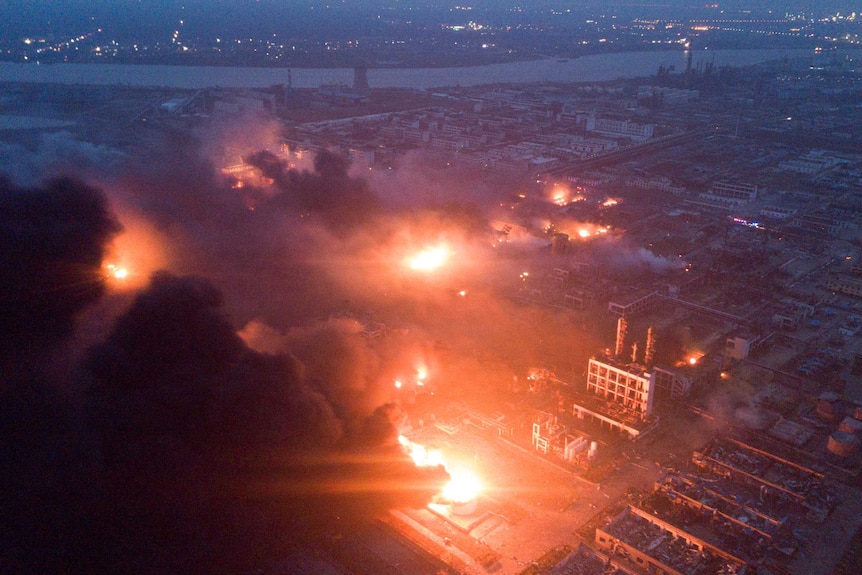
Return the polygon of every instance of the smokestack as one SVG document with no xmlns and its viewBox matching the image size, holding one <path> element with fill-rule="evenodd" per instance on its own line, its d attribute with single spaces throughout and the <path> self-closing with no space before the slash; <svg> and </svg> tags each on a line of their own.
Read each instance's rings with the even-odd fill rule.
<svg viewBox="0 0 862 575">
<path fill-rule="evenodd" d="M 648 327 L 646 343 L 644 357 L 644 363 L 647 367 L 651 367 L 654 360 L 655 354 L 655 331 L 652 325 Z"/>
<path fill-rule="evenodd" d="M 620 317 L 618 320 L 617 329 L 616 341 L 615 348 L 615 356 L 618 358 L 622 356 L 624 352 L 624 344 L 626 335 L 627 327 L 627 323 L 624 317 Z"/>
<path fill-rule="evenodd" d="M 631 359 L 632 363 L 637 363 L 638 346 L 636 341 L 632 346 L 632 352 Z"/>
<path fill-rule="evenodd" d="M 353 88 L 354 92 L 361 94 L 365 94 L 369 92 L 369 87 L 367 73 L 367 67 L 363 62 L 354 68 L 354 75 Z"/>
</svg>

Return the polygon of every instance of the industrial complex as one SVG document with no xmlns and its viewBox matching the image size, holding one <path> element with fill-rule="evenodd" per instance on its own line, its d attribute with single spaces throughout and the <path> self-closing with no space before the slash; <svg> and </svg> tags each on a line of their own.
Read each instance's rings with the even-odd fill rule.
<svg viewBox="0 0 862 575">
<path fill-rule="evenodd" d="M 394 204 L 415 193 L 404 182 L 445 191 L 451 181 L 475 190 L 485 218 L 469 244 L 389 258 L 401 274 L 322 314 L 358 325 L 350 337 L 377 347 L 423 329 L 432 336 L 416 369 L 394 369 L 385 400 L 401 408 L 399 444 L 418 466 L 445 466 L 452 483 L 423 508 L 393 508 L 356 532 L 333 525 L 320 537 L 324 559 L 308 559 L 308 573 L 524 575 L 845 575 L 862 572 L 858 550 L 862 523 L 862 163 L 859 63 L 836 53 L 739 69 L 694 69 L 605 83 L 441 87 L 426 92 L 373 89 L 364 68 L 357 68 L 354 83 L 300 90 L 284 84 L 265 90 L 198 90 L 62 87 L 77 95 L 78 109 L 67 109 L 62 129 L 92 137 L 87 121 L 97 114 L 129 129 L 103 136 L 105 144 L 130 152 L 167 126 L 194 126 L 234 116 L 263 118 L 280 126 L 272 160 L 300 171 L 322 149 L 349 159 L 351 176 L 387 190 Z M 250 210 L 261 210 L 274 177 L 249 158 L 255 150 L 239 145 L 221 150 L 214 163 L 235 194 L 243 196 Z M 3 105 L 34 116 L 58 100 L 51 88 L 9 84 Z M 392 312 L 399 289 L 423 304 Z M 339 268 L 332 276 L 361 275 L 363 262 Z M 461 324 L 484 329 L 476 338 L 458 337 Z M 481 273 L 459 268 L 480 252 Z M 21 138 L 36 138 L 37 127 L 15 127 Z M 462 311 L 439 317 L 443 305 Z"/>
</svg>

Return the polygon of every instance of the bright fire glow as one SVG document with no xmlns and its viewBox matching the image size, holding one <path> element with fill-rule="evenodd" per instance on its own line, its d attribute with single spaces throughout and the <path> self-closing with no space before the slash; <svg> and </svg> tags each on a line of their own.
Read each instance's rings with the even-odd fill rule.
<svg viewBox="0 0 862 575">
<path fill-rule="evenodd" d="M 613 198 L 608 198 L 602 203 L 603 207 L 610 207 L 618 204 L 619 202 L 617 199 Z"/>
<path fill-rule="evenodd" d="M 442 498 L 453 503 L 465 503 L 477 498 L 481 493 L 483 486 L 477 475 L 468 469 L 447 467 L 440 450 L 428 449 L 424 446 L 411 441 L 403 435 L 399 435 L 398 440 L 400 444 L 416 465 L 421 467 L 442 465 L 447 468 L 451 478 L 441 491 Z"/>
<path fill-rule="evenodd" d="M 115 264 L 106 264 L 105 267 L 107 275 L 111 278 L 122 281 L 128 278 L 129 274 L 128 268 L 122 267 Z"/>
<path fill-rule="evenodd" d="M 699 359 L 695 356 L 691 356 L 688 360 L 689 364 L 692 365 L 692 366 L 697 364 L 698 360 Z"/>
<path fill-rule="evenodd" d="M 399 435 L 398 440 L 400 444 L 418 467 L 431 467 L 443 465 L 442 454 L 439 450 L 434 449 L 430 450 L 424 446 L 411 441 L 403 435 Z"/>
<path fill-rule="evenodd" d="M 609 232 L 610 228 L 606 226 L 602 226 L 590 223 L 580 223 L 561 226 L 560 230 L 571 235 L 577 235 L 580 239 L 585 239 L 605 234 Z"/>
<path fill-rule="evenodd" d="M 407 264 L 411 269 L 421 271 L 432 271 L 438 269 L 447 263 L 450 255 L 450 250 L 444 246 L 439 246 L 435 247 L 430 247 L 407 259 Z"/>
<path fill-rule="evenodd" d="M 568 194 L 566 190 L 556 189 L 554 192 L 552 199 L 553 203 L 554 203 L 560 206 L 565 206 L 568 202 Z"/>
<path fill-rule="evenodd" d="M 582 193 L 573 193 L 573 191 L 564 185 L 558 184 L 551 189 L 550 196 L 550 201 L 558 206 L 563 207 L 576 202 L 584 201 L 586 198 Z M 582 187 L 577 189 L 582 192 Z"/>
<path fill-rule="evenodd" d="M 443 498 L 454 503 L 465 503 L 473 500 L 477 498 L 482 490 L 481 482 L 475 474 L 468 470 L 460 469 L 449 470 L 451 478 L 443 489 L 442 494 Z"/>
<path fill-rule="evenodd" d="M 152 272 L 158 269 L 169 269 L 169 263 L 166 257 L 165 240 L 159 231 L 141 217 L 118 204 L 112 207 L 123 226 L 123 231 L 114 238 L 107 250 L 99 271 L 100 277 L 111 290 L 122 291 L 141 288 L 148 282 Z"/>
</svg>

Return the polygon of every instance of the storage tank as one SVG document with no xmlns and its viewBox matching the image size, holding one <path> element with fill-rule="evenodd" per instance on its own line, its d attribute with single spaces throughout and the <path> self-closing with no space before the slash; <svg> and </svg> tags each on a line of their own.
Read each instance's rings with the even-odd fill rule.
<svg viewBox="0 0 862 575">
<path fill-rule="evenodd" d="M 473 498 L 466 501 L 455 501 L 451 502 L 449 507 L 452 514 L 462 516 L 468 516 L 476 513 L 478 504 L 478 498 Z"/>
<path fill-rule="evenodd" d="M 591 441 L 587 456 L 589 461 L 593 461 L 597 455 L 598 445 L 598 441 Z"/>
<path fill-rule="evenodd" d="M 851 433 L 857 436 L 862 435 L 862 421 L 849 416 L 845 416 L 842 420 L 839 426 L 838 430 L 844 432 Z"/>
<path fill-rule="evenodd" d="M 859 444 L 859 438 L 854 434 L 841 431 L 836 431 L 831 434 L 828 441 L 827 449 L 832 453 L 840 457 L 847 457 L 852 456 Z"/>
<path fill-rule="evenodd" d="M 816 413 L 822 420 L 832 422 L 837 421 L 836 408 L 836 403 L 839 397 L 833 392 L 824 392 L 818 397 L 817 404 Z"/>
</svg>

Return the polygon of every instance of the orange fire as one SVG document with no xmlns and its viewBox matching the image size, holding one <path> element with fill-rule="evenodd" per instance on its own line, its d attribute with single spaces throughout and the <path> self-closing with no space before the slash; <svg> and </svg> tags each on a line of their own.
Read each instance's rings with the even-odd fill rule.
<svg viewBox="0 0 862 575">
<path fill-rule="evenodd" d="M 445 485 L 440 494 L 443 499 L 451 503 L 465 503 L 476 499 L 481 493 L 483 488 L 480 480 L 476 474 L 469 470 L 464 468 L 448 466 L 445 461 L 442 452 L 437 449 L 429 449 L 422 445 L 411 441 L 403 435 L 399 435 L 398 440 L 400 444 L 416 465 L 421 467 L 442 465 L 450 473 L 450 481 Z"/>
<path fill-rule="evenodd" d="M 167 260 L 164 247 L 166 243 L 161 234 L 143 218 L 118 205 L 114 207 L 124 228 L 113 240 L 107 250 L 101 271 L 101 277 L 111 289 L 118 290 L 138 289 L 144 286 L 154 271 L 167 267 Z"/>
<path fill-rule="evenodd" d="M 124 280 L 128 278 L 129 272 L 128 268 L 119 266 L 115 264 L 111 263 L 104 266 L 106 271 L 106 275 L 110 278 L 120 281 Z"/>
<path fill-rule="evenodd" d="M 563 207 L 578 202 L 583 201 L 587 198 L 583 194 L 574 192 L 566 186 L 557 183 L 552 189 L 550 193 L 550 201 L 558 206 Z M 583 191 L 583 188 L 578 188 L 578 192 Z"/>
<path fill-rule="evenodd" d="M 609 228 L 605 226 L 601 226 L 593 224 L 586 223 L 578 225 L 577 232 L 577 236 L 584 239 L 608 233 Z"/>
<path fill-rule="evenodd" d="M 461 468 L 447 468 L 450 474 L 450 480 L 444 487 L 441 494 L 445 500 L 455 503 L 465 503 L 475 500 L 480 494 L 482 490 L 481 482 L 478 477 L 472 471 Z"/>
<path fill-rule="evenodd" d="M 448 247 L 444 245 L 429 247 L 414 255 L 408 258 L 406 263 L 411 269 L 419 271 L 433 271 L 443 266 L 448 262 L 451 252 Z"/>
</svg>

